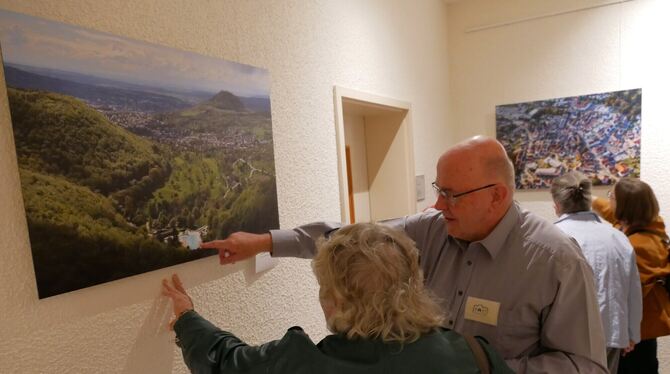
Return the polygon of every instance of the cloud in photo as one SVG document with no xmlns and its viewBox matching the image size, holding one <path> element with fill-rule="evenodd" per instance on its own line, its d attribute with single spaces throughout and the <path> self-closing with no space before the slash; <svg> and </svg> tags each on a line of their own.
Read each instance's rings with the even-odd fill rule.
<svg viewBox="0 0 670 374">
<path fill-rule="evenodd" d="M 183 90 L 199 90 L 211 92 L 227 90 L 241 96 L 269 96 L 269 75 L 267 70 L 251 66 L 135 40 L 12 12 L 0 9 L 0 44 L 5 62 L 68 71 L 122 81 Z"/>
</svg>

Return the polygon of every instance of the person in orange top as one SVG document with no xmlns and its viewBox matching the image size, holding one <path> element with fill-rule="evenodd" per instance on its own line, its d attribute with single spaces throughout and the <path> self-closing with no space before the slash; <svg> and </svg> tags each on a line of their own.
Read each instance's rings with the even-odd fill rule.
<svg viewBox="0 0 670 374">
<path fill-rule="evenodd" d="M 663 220 L 659 215 L 659 205 L 654 193 L 648 184 L 636 178 L 622 178 L 608 194 L 610 200 L 598 198 L 593 201 L 593 209 L 627 235 L 635 251 L 637 264 L 641 280 L 643 297 L 643 315 L 641 325 L 641 340 L 630 353 L 621 358 L 618 373 L 658 373 L 657 345 L 656 338 L 670 334 L 670 297 L 662 282 L 670 272 L 670 265 L 668 259 L 668 238 Z"/>
</svg>

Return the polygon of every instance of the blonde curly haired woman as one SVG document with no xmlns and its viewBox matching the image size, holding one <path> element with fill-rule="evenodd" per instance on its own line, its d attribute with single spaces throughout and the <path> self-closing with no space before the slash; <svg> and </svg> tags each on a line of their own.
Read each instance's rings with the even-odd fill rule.
<svg viewBox="0 0 670 374">
<path fill-rule="evenodd" d="M 318 252 L 313 262 L 313 269 L 320 286 L 319 298 L 329 330 L 334 333 L 315 345 L 299 326 L 289 329 L 282 339 L 270 342 L 257 347 L 249 346 L 230 333 L 217 328 L 193 311 L 192 303 L 177 276 L 173 276 L 174 287 L 165 279 L 162 292 L 173 300 L 176 321 L 174 327 L 187 366 L 195 373 L 390 373 L 480 373 L 476 357 L 490 365 L 492 373 L 511 373 L 499 356 L 485 343 L 477 340 L 472 351 L 467 341 L 454 332 L 440 328 L 443 318 L 438 304 L 424 287 L 418 259 L 418 251 L 411 240 L 403 233 L 384 226 L 372 224 L 356 224 L 340 229 L 328 239 L 320 239 Z"/>
</svg>

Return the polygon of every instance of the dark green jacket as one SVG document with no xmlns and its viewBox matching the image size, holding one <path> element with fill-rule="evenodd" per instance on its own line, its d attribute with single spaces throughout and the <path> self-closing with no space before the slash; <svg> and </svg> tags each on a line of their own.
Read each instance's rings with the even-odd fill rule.
<svg viewBox="0 0 670 374">
<path fill-rule="evenodd" d="M 194 312 L 187 312 L 176 322 L 174 327 L 186 364 L 193 373 L 283 373 L 298 374 L 317 373 L 321 374 L 340 373 L 354 374 L 359 373 L 375 374 L 416 373 L 479 373 L 474 357 L 465 340 L 458 334 L 449 330 L 436 331 L 425 335 L 418 340 L 402 347 L 398 344 L 385 344 L 380 341 L 359 339 L 350 340 L 338 335 L 329 335 L 316 345 L 300 327 L 290 328 L 281 340 L 274 341 L 258 346 L 249 346 L 230 333 L 221 330 Z M 491 374 L 512 373 L 501 358 L 485 342 L 480 342 L 485 351 L 492 366 Z"/>
</svg>

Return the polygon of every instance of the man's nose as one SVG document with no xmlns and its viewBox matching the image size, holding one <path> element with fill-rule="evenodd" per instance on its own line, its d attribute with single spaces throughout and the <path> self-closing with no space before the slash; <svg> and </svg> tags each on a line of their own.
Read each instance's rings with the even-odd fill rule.
<svg viewBox="0 0 670 374">
<path fill-rule="evenodd" d="M 446 200 L 442 195 L 438 194 L 437 199 L 434 205 L 435 209 L 443 211 L 448 209 L 448 205 Z"/>
</svg>

